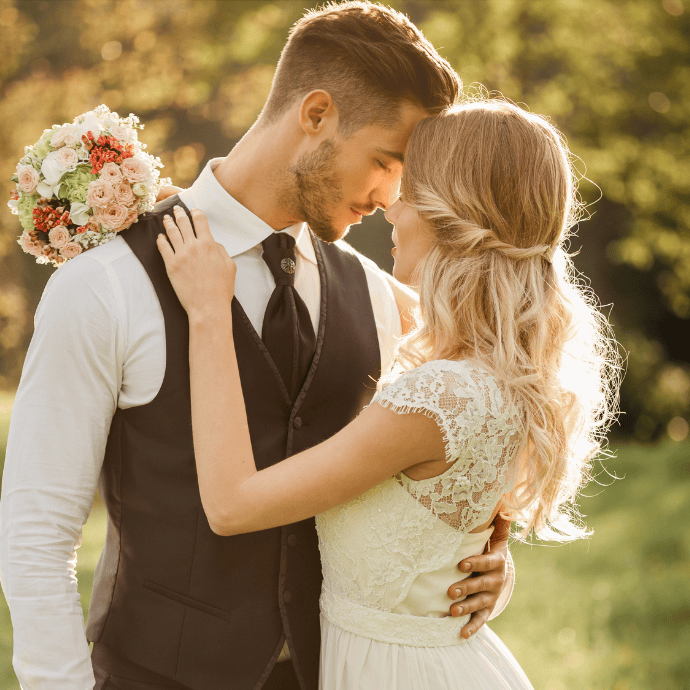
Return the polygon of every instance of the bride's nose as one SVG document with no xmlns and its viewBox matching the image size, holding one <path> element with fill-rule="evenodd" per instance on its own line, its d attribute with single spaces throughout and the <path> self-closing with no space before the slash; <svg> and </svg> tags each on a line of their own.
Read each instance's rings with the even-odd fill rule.
<svg viewBox="0 0 690 690">
<path fill-rule="evenodd" d="M 385 210 L 384 215 L 386 219 L 389 223 L 394 224 L 398 216 L 401 203 L 398 198 L 394 203 Z"/>
</svg>

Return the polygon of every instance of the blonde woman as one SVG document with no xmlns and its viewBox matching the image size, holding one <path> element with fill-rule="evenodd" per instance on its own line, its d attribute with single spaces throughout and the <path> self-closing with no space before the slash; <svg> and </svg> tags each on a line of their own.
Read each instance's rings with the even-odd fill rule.
<svg viewBox="0 0 690 690">
<path fill-rule="evenodd" d="M 395 278 L 420 289 L 419 323 L 400 343 L 396 368 L 384 377 L 372 402 L 351 424 L 323 443 L 259 472 L 255 467 L 233 344 L 231 308 L 235 271 L 233 262 L 211 236 L 203 214 L 191 211 L 194 228 L 181 208 L 165 222 L 169 241 L 160 235 L 158 244 L 175 290 L 189 316 L 193 430 L 201 497 L 210 525 L 220 535 L 239 534 L 291 523 L 316 515 L 323 568 L 321 686 L 325 690 L 380 690 L 521 689 L 533 687 L 509 651 L 486 625 L 468 640 L 459 634 L 468 616 L 450 617 L 438 593 L 457 580 L 457 561 L 485 549 L 498 509 L 518 523 L 523 537 L 531 532 L 544 539 L 568 540 L 586 536 L 586 529 L 574 519 L 574 502 L 609 417 L 614 377 L 604 322 L 576 281 L 562 245 L 579 209 L 569 154 L 561 136 L 547 121 L 499 99 L 460 105 L 417 123 L 406 152 L 401 198 L 385 212 L 394 227 Z M 453 595 L 462 602 L 462 584 Z"/>
</svg>

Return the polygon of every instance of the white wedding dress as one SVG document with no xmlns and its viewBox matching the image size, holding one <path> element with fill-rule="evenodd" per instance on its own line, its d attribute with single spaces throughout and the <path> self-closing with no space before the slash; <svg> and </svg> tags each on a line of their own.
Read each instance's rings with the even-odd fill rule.
<svg viewBox="0 0 690 690">
<path fill-rule="evenodd" d="M 435 419 L 444 434 L 449 469 L 435 478 L 415 481 L 400 473 L 348 503 L 316 516 L 324 579 L 320 603 L 322 636 L 320 671 L 321 690 L 532 690 L 532 686 L 509 650 L 486 625 L 467 641 L 459 635 L 470 616 L 449 617 L 448 586 L 466 577 L 456 566 L 462 558 L 482 553 L 493 529 L 470 533 L 490 519 L 493 509 L 514 480 L 515 458 L 520 442 L 518 412 L 506 403 L 499 384 L 492 375 L 469 361 L 436 360 L 403 373 L 377 394 L 372 400 L 401 414 L 420 412 Z"/>
</svg>

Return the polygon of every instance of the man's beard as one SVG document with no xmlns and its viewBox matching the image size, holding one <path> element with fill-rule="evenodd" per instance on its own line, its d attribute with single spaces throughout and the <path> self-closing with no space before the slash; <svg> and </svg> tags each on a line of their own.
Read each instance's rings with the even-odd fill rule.
<svg viewBox="0 0 690 690">
<path fill-rule="evenodd" d="M 335 227 L 327 209 L 335 207 L 343 198 L 340 182 L 336 169 L 335 162 L 339 150 L 332 138 L 322 142 L 315 151 L 303 154 L 294 166 L 288 167 L 288 173 L 292 176 L 293 182 L 283 193 L 283 203 L 305 221 L 317 237 L 326 242 L 331 243 L 345 236 L 349 228 L 340 229 Z"/>
</svg>

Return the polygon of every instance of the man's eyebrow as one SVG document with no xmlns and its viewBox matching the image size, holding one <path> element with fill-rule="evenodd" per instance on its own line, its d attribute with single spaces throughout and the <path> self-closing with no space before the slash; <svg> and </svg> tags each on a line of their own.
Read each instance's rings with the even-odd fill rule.
<svg viewBox="0 0 690 690">
<path fill-rule="evenodd" d="M 377 152 L 394 159 L 398 161 L 402 164 L 404 163 L 404 156 L 403 152 L 391 151 L 381 148 L 376 148 Z"/>
</svg>

